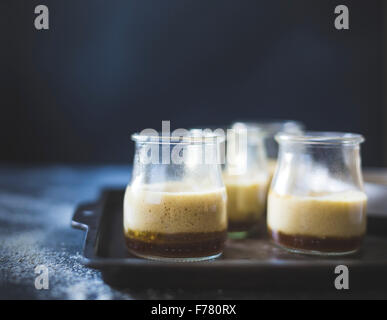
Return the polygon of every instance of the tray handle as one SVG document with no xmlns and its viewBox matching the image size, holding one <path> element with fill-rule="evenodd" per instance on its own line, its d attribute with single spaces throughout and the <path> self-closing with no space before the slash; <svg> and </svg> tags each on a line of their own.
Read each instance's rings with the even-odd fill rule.
<svg viewBox="0 0 387 320">
<path fill-rule="evenodd" d="M 73 216 L 72 221 L 72 227 L 83 230 L 88 230 L 88 226 L 89 227 L 93 217 L 95 215 L 96 205 L 91 203 L 85 203 L 87 204 L 82 204 L 77 207 Z"/>
</svg>

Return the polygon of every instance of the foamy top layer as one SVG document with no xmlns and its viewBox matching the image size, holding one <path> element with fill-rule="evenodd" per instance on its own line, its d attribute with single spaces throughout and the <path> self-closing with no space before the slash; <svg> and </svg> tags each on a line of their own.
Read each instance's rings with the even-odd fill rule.
<svg viewBox="0 0 387 320">
<path fill-rule="evenodd" d="M 136 188 L 128 187 L 125 195 L 124 204 L 124 228 L 136 231 L 144 231 L 162 233 L 176 233 L 207 232 L 222 231 L 227 228 L 226 205 L 226 197 L 225 188 L 213 188 L 212 190 L 196 191 L 192 191 L 192 186 L 173 182 L 166 184 L 151 184 Z"/>
<path fill-rule="evenodd" d="M 300 196 L 298 195 L 281 195 L 276 193 L 273 191 L 269 192 L 277 197 L 289 199 L 293 201 L 306 202 L 304 201 L 311 202 L 309 201 L 337 203 L 344 203 L 363 202 L 367 200 L 367 196 L 364 192 L 356 190 L 348 190 L 344 191 L 332 193 L 323 192 L 319 193 L 310 193 L 307 195 Z"/>
<path fill-rule="evenodd" d="M 305 196 L 285 195 L 280 195 L 272 191 L 269 193 L 268 204 L 268 226 L 273 230 L 282 232 L 291 235 L 305 235 L 321 237 L 347 237 L 363 235 L 366 229 L 366 206 L 367 198 L 364 192 L 355 190 L 332 193 L 325 193 L 313 194 Z"/>
<path fill-rule="evenodd" d="M 256 186 L 260 185 L 265 186 L 268 184 L 268 177 L 265 177 L 261 175 L 255 175 L 253 174 L 249 176 L 250 175 L 245 175 L 241 176 L 237 175 L 229 175 L 224 173 L 223 176 L 223 180 L 225 184 L 225 185 L 230 186 Z"/>
<path fill-rule="evenodd" d="M 181 194 L 194 194 L 198 193 L 199 194 L 211 192 L 216 192 L 221 191 L 224 187 L 219 180 L 219 185 L 214 185 L 213 181 L 197 181 L 197 179 L 193 179 L 185 178 L 187 179 L 176 181 L 169 181 L 153 183 L 143 184 L 145 183 L 138 183 L 134 181 L 131 186 L 131 189 L 137 192 L 153 192 L 158 193 Z"/>
<path fill-rule="evenodd" d="M 159 194 L 169 196 L 188 196 L 203 195 L 211 193 L 222 192 L 224 189 L 224 187 L 220 187 L 208 186 L 204 185 L 199 187 L 193 184 L 188 183 L 184 182 L 168 182 L 166 183 L 158 183 L 146 184 L 138 186 L 132 186 L 131 190 L 135 192 L 146 192 L 152 194 L 158 195 Z"/>
</svg>

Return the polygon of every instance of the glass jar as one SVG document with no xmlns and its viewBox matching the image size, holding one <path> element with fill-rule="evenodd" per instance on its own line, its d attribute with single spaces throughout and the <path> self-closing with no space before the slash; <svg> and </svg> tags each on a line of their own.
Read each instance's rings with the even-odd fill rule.
<svg viewBox="0 0 387 320">
<path fill-rule="evenodd" d="M 222 253 L 227 234 L 226 193 L 222 179 L 220 165 L 218 158 L 219 136 L 194 134 L 184 130 L 179 136 L 160 136 L 156 134 L 135 134 L 131 137 L 135 142 L 135 155 L 131 182 L 126 191 L 124 201 L 124 231 L 127 246 L 130 252 L 137 256 L 151 259 L 171 261 L 199 261 L 218 257 Z"/>
<path fill-rule="evenodd" d="M 243 238 L 247 236 L 249 232 L 255 229 L 259 229 L 259 225 L 264 225 L 269 175 L 265 150 L 264 145 L 264 136 L 259 128 L 243 123 L 235 123 L 228 132 L 227 137 L 227 162 L 223 174 L 223 178 L 227 192 L 227 203 L 228 229 L 232 238 Z"/>
<path fill-rule="evenodd" d="M 302 253 L 328 255 L 337 255 L 353 253 L 358 250 L 366 231 L 366 209 L 367 197 L 363 189 L 363 182 L 361 168 L 360 145 L 364 140 L 361 135 L 349 133 L 321 132 L 306 132 L 302 135 L 296 135 L 281 133 L 275 137 L 280 146 L 279 153 L 278 166 L 270 188 L 268 199 L 267 224 L 270 235 L 274 242 L 288 250 Z"/>
</svg>

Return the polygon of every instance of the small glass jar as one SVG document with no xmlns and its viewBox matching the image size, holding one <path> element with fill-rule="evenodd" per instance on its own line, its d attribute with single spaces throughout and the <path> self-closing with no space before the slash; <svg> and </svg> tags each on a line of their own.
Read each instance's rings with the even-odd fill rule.
<svg viewBox="0 0 387 320">
<path fill-rule="evenodd" d="M 244 238 L 248 236 L 249 232 L 259 228 L 260 225 L 264 225 L 269 175 L 265 150 L 264 145 L 264 136 L 260 129 L 245 123 L 235 123 L 228 132 L 227 137 L 227 160 L 223 174 L 223 178 L 227 192 L 227 203 L 228 229 L 232 238 Z"/>
<path fill-rule="evenodd" d="M 331 255 L 349 254 L 357 251 L 360 247 L 366 232 L 366 209 L 367 197 L 363 189 L 363 182 L 361 168 L 360 145 L 364 140 L 361 135 L 349 133 L 321 132 L 306 132 L 302 135 L 296 135 L 281 133 L 275 137 L 280 146 L 279 153 L 278 166 L 270 188 L 268 199 L 267 224 L 272 240 L 279 245 L 291 251 L 310 254 Z"/>
<path fill-rule="evenodd" d="M 205 135 L 193 134 L 188 131 L 177 136 L 167 136 L 135 134 L 131 137 L 135 142 L 135 153 L 133 171 L 131 182 L 126 191 L 124 201 L 124 232 L 127 246 L 130 252 L 137 256 L 156 260 L 175 261 L 197 261 L 215 258 L 221 255 L 227 235 L 226 193 L 221 174 L 221 168 L 218 159 L 219 137 L 214 135 Z"/>
</svg>

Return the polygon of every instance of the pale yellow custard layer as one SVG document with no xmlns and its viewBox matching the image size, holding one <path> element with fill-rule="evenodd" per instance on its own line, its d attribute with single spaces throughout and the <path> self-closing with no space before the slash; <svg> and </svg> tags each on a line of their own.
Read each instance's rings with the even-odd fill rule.
<svg viewBox="0 0 387 320">
<path fill-rule="evenodd" d="M 128 187 L 125 194 L 124 203 L 124 229 L 128 230 L 153 232 L 162 233 L 179 233 L 208 232 L 223 231 L 227 229 L 226 201 L 226 192 L 224 188 L 202 191 L 187 191 L 193 188 L 178 184 L 172 183 L 168 185 L 163 184 L 162 191 L 156 191 L 160 189 L 160 185 L 149 185 L 138 188 L 134 188 Z"/>
<path fill-rule="evenodd" d="M 268 182 L 256 179 L 242 179 L 238 177 L 224 175 L 223 177 L 227 192 L 227 213 L 229 221 L 232 222 L 258 221 L 264 216 L 266 205 Z"/>
<path fill-rule="evenodd" d="M 366 208 L 367 198 L 364 192 L 358 191 L 350 191 L 328 194 L 306 196 L 280 195 L 272 191 L 268 195 L 267 224 L 271 230 L 289 235 L 297 235 L 321 237 L 335 237 L 340 238 L 360 236 L 366 233 Z"/>
</svg>

